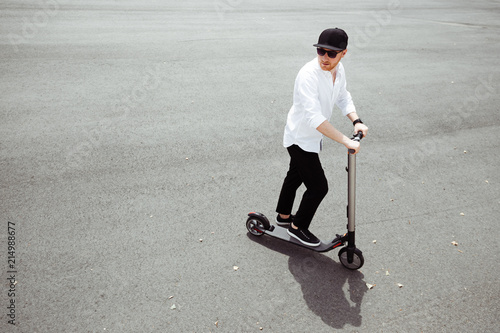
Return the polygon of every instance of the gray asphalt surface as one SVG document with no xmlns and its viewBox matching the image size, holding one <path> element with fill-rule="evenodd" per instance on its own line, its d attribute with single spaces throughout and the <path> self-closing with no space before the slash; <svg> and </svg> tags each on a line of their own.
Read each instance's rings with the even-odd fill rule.
<svg viewBox="0 0 500 333">
<path fill-rule="evenodd" d="M 6 1 L 0 3 L 0 168 L 0 255 L 1 261 L 0 332 L 499 332 L 500 287 L 498 214 L 500 203 L 499 171 L 500 7 L 499 1 L 307 1 L 194 0 L 190 1 Z M 256 238 L 246 233 L 246 213 L 257 210 L 272 218 L 289 157 L 281 145 L 283 128 L 291 101 L 295 76 L 302 65 L 316 56 L 313 45 L 323 28 L 342 27 L 350 34 L 349 53 L 344 59 L 349 88 L 362 119 L 371 128 L 358 156 L 357 245 L 364 252 L 365 264 L 359 272 L 343 269 L 335 251 L 319 254 L 267 237 Z M 342 146 L 328 141 L 321 156 L 331 188 L 310 229 L 323 240 L 345 231 L 346 155 Z M 353 127 L 338 111 L 332 118 L 333 124 L 348 135 Z M 8 250 L 9 232 L 14 232 L 15 249 Z"/>
</svg>

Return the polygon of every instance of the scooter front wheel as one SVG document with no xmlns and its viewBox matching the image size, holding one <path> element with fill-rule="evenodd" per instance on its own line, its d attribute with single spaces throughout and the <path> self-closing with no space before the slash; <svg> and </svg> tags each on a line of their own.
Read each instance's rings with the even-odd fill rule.
<svg viewBox="0 0 500 333">
<path fill-rule="evenodd" d="M 260 236 L 264 234 L 261 229 L 268 230 L 270 227 L 269 223 L 263 219 L 261 219 L 255 216 L 251 216 L 247 219 L 246 224 L 247 229 L 252 235 L 256 236 Z M 260 228 L 261 230 L 258 229 L 256 227 Z"/>
<path fill-rule="evenodd" d="M 351 270 L 356 270 L 362 267 L 364 263 L 364 259 L 362 253 L 359 249 L 355 248 L 354 251 L 353 255 L 353 259 L 351 263 L 349 263 L 348 256 L 348 251 L 347 247 L 343 247 L 338 253 L 339 259 L 343 266 Z"/>
</svg>

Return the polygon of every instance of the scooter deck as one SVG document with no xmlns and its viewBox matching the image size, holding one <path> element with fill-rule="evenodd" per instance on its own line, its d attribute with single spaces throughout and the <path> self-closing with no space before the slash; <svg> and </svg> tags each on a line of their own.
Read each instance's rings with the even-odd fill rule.
<svg viewBox="0 0 500 333">
<path fill-rule="evenodd" d="M 312 246 L 306 245 L 302 243 L 298 240 L 290 236 L 287 232 L 287 228 L 273 225 L 272 224 L 270 230 L 265 230 L 265 234 L 269 235 L 276 238 L 313 250 L 319 252 L 324 252 L 329 251 L 343 244 L 340 240 L 336 239 L 330 242 L 326 242 L 319 240 L 321 241 L 320 245 L 316 246 Z"/>
</svg>

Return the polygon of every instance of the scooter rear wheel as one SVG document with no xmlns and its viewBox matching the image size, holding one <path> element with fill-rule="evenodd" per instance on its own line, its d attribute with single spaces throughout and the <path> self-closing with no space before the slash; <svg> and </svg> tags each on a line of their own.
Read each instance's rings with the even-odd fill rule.
<svg viewBox="0 0 500 333">
<path fill-rule="evenodd" d="M 265 220 L 259 218 L 255 216 L 252 216 L 247 219 L 246 224 L 247 229 L 252 235 L 257 236 L 262 236 L 264 233 L 260 230 L 255 227 L 258 227 L 261 229 L 268 230 L 270 227 L 269 223 Z"/>
<path fill-rule="evenodd" d="M 347 247 L 343 247 L 338 253 L 339 259 L 343 266 L 351 270 L 356 270 L 362 267 L 364 263 L 364 258 L 361 251 L 358 248 L 354 249 L 353 258 L 352 264 L 348 262 L 347 253 Z"/>
</svg>

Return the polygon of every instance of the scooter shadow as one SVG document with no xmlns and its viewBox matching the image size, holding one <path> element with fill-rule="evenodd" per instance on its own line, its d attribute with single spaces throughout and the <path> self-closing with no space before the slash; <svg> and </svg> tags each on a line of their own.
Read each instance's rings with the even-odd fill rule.
<svg viewBox="0 0 500 333">
<path fill-rule="evenodd" d="M 361 326 L 362 321 L 361 310 L 362 299 L 368 288 L 363 280 L 364 276 L 361 272 L 349 270 L 343 267 L 341 263 L 335 261 L 325 254 L 315 252 L 281 240 L 266 236 L 256 237 L 248 233 L 247 235 L 250 240 L 289 257 L 289 269 L 295 279 L 301 286 L 304 300 L 311 311 L 321 318 L 324 323 L 336 329 L 341 329 L 347 324 L 357 327 Z M 332 253 L 338 253 L 334 249 Z"/>
</svg>

